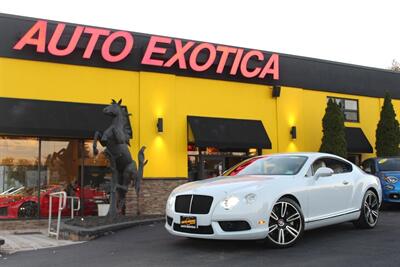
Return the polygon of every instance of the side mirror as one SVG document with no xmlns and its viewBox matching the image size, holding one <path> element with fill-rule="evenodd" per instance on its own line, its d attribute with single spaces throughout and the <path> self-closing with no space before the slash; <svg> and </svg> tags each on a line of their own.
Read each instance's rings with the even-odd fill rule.
<svg viewBox="0 0 400 267">
<path fill-rule="evenodd" d="M 319 179 L 321 177 L 328 177 L 333 175 L 334 173 L 334 171 L 330 168 L 324 167 L 322 167 L 318 169 L 314 175 L 315 179 Z"/>
</svg>

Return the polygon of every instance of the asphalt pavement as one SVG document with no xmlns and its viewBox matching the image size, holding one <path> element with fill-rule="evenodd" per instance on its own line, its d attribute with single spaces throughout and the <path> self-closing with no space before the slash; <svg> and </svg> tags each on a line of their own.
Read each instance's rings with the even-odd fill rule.
<svg viewBox="0 0 400 267">
<path fill-rule="evenodd" d="M 157 224 L 126 229 L 90 242 L 53 249 L 46 249 L 0 256 L 0 267 L 11 267 L 46 267 L 50 266 L 59 267 L 97 266 L 95 267 L 144 266 L 148 267 L 155 266 L 183 266 L 187 267 L 202 266 L 312 266 L 400 266 L 400 207 L 382 212 L 379 223 L 375 229 L 369 230 L 356 230 L 350 222 L 306 232 L 302 239 L 296 246 L 288 249 L 269 249 L 262 242 L 248 241 L 222 241 L 196 240 L 172 236 L 165 231 L 163 224 Z"/>
</svg>

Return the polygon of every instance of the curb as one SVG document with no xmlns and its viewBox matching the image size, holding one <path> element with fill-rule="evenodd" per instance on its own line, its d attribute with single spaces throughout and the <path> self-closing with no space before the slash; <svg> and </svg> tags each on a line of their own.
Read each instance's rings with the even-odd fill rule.
<svg viewBox="0 0 400 267">
<path fill-rule="evenodd" d="M 85 241 L 92 240 L 101 236 L 105 235 L 110 232 L 124 229 L 138 226 L 149 225 L 155 223 L 165 222 L 165 217 L 159 217 L 155 218 L 141 220 L 125 222 L 118 223 L 95 227 L 87 228 L 65 224 L 63 221 L 60 228 L 60 238 L 69 240 L 80 241 Z"/>
</svg>

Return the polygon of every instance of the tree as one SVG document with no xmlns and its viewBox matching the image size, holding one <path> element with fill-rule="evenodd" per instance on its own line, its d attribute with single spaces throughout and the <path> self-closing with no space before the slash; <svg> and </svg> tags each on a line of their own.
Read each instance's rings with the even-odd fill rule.
<svg viewBox="0 0 400 267">
<path fill-rule="evenodd" d="M 383 106 L 380 115 L 380 120 L 378 123 L 376 131 L 376 143 L 375 147 L 377 152 L 377 157 L 384 157 L 395 156 L 399 155 L 400 131 L 399 127 L 399 123 L 396 119 L 396 114 L 393 106 L 391 100 L 390 94 L 386 92 Z"/>
<path fill-rule="evenodd" d="M 325 114 L 322 120 L 323 132 L 322 143 L 320 148 L 320 152 L 331 153 L 343 157 L 347 157 L 347 144 L 345 134 L 344 115 L 340 107 L 333 99 L 329 99 L 325 112 Z"/>
<path fill-rule="evenodd" d="M 397 72 L 400 72 L 400 62 L 399 62 L 395 59 L 393 59 L 392 62 L 392 67 L 391 65 L 390 70 Z"/>
</svg>

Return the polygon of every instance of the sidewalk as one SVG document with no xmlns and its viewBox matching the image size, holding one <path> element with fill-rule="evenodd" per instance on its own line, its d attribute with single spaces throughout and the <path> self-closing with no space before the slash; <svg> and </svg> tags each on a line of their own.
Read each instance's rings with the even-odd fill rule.
<svg viewBox="0 0 400 267">
<path fill-rule="evenodd" d="M 0 231 L 0 238 L 5 239 L 5 244 L 0 247 L 0 254 L 10 254 L 22 251 L 35 250 L 39 249 L 56 247 L 76 244 L 83 243 L 66 240 L 58 240 L 51 238 L 47 236 L 47 229 L 33 229 L 35 230 L 13 231 Z"/>
</svg>

